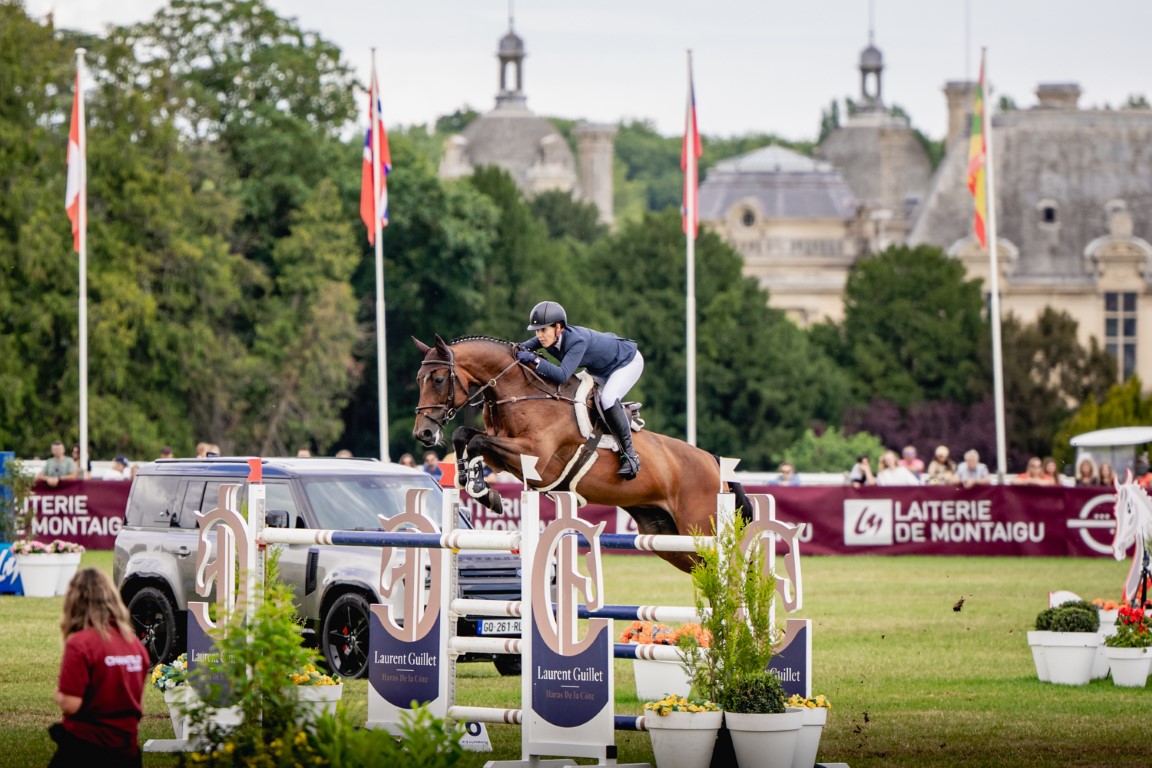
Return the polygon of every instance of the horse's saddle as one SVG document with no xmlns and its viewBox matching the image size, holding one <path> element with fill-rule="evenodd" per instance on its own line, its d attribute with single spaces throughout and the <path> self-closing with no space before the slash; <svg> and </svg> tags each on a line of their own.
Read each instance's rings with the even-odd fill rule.
<svg viewBox="0 0 1152 768">
<path fill-rule="evenodd" d="M 596 448 L 604 448 L 618 452 L 619 448 L 618 442 L 606 426 L 599 400 L 599 385 L 592 376 L 584 370 L 576 374 L 579 384 L 573 399 L 576 417 L 582 438 L 589 439 L 596 432 L 602 433 Z M 638 415 L 643 403 L 637 402 L 622 402 L 628 414 L 632 431 L 637 432 L 643 429 L 645 421 Z"/>
</svg>

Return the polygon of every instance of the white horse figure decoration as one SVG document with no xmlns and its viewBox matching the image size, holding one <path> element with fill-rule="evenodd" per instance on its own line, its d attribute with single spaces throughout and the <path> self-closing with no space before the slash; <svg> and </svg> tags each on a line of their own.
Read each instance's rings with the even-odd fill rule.
<svg viewBox="0 0 1152 768">
<path fill-rule="evenodd" d="M 1116 526 L 1112 549 L 1116 560 L 1123 560 L 1130 545 L 1135 544 L 1130 570 L 1124 584 L 1124 599 L 1129 603 L 1136 598 L 1140 585 L 1146 551 L 1152 546 L 1152 499 L 1144 489 L 1132 479 L 1132 471 L 1128 470 L 1125 484 L 1116 483 L 1117 498 L 1114 510 Z"/>
</svg>

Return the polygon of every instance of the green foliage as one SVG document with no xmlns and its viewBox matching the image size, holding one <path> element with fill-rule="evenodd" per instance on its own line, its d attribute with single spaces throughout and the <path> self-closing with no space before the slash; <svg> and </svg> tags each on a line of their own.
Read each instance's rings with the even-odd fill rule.
<svg viewBox="0 0 1152 768">
<path fill-rule="evenodd" d="M 1061 464 L 1071 462 L 1074 454 L 1068 440 L 1076 433 L 1067 431 L 1070 416 L 1083 402 L 1099 400 L 1115 382 L 1115 360 L 1092 339 L 1087 348 L 1080 344 L 1077 334 L 1078 322 L 1067 312 L 1046 307 L 1034 322 L 1025 324 L 1013 315 L 1006 317 L 1002 325 L 1004 383 L 1009 442 L 1018 453 L 1017 459 L 1030 455 L 1053 455 Z"/>
<path fill-rule="evenodd" d="M 783 459 L 797 467 L 799 471 L 816 472 L 842 472 L 853 466 L 860 455 L 878 457 L 886 447 L 879 438 L 867 432 L 858 432 L 845 436 L 842 431 L 835 427 L 829 427 L 819 436 L 811 429 L 807 429 L 801 437 L 784 451 Z"/>
<path fill-rule="evenodd" d="M 1052 626 L 1052 622 L 1056 612 L 1055 607 L 1050 607 L 1043 610 L 1037 615 L 1034 626 L 1035 631 L 1050 631 Z"/>
<path fill-rule="evenodd" d="M 550 238 L 555 239 L 570 237 L 581 242 L 590 244 L 606 233 L 606 227 L 599 223 L 599 212 L 594 204 L 576 200 L 571 193 L 558 190 L 549 190 L 537 194 L 528 202 L 529 208 L 534 216 L 544 222 Z"/>
<path fill-rule="evenodd" d="M 1109 635 L 1105 638 L 1104 645 L 1108 647 L 1121 648 L 1147 648 L 1152 647 L 1152 630 L 1149 626 L 1143 607 L 1136 608 L 1126 605 L 1119 608 L 1114 633 Z"/>
<path fill-rule="evenodd" d="M 35 520 L 35 510 L 27 506 L 27 500 L 31 493 L 35 476 L 25 471 L 23 463 L 19 458 L 12 458 L 4 463 L 3 472 L 0 476 L 0 542 L 11 542 L 19 536 L 28 536 Z"/>
<path fill-rule="evenodd" d="M 357 768 L 386 765 L 418 766 L 422 768 L 449 768 L 459 763 L 464 751 L 459 742 L 460 731 L 432 715 L 427 706 L 417 706 L 414 701 L 412 710 L 400 714 L 400 739 L 394 737 L 386 730 L 359 727 L 343 710 L 334 717 L 328 716 L 318 719 L 314 728 L 306 732 L 307 749 L 302 757 L 310 758 L 308 765 Z"/>
<path fill-rule="evenodd" d="M 723 710 L 728 712 L 761 714 L 786 712 L 784 701 L 786 694 L 777 676 L 772 671 L 760 671 L 738 681 L 726 691 L 718 703 Z"/>
<path fill-rule="evenodd" d="M 765 569 L 766 557 L 758 538 L 746 555 L 741 546 L 746 524 L 742 515 L 735 514 L 730 525 L 720 525 L 711 542 L 698 538 L 695 547 L 698 560 L 691 573 L 696 611 L 702 617 L 701 626 L 710 637 L 710 644 L 706 650 L 694 645 L 685 648 L 685 664 L 691 675 L 693 692 L 697 695 L 715 701 L 723 707 L 729 696 L 743 700 L 760 698 L 763 684 L 759 677 L 767 670 L 778 633 L 772 622 L 772 608 L 775 596 L 775 577 Z M 782 696 L 777 695 L 777 704 L 782 712 Z"/>
<path fill-rule="evenodd" d="M 985 367 L 980 364 L 979 350 L 988 340 L 979 280 L 966 280 L 963 265 L 936 248 L 894 246 L 879 254 L 857 262 L 848 276 L 844 297 L 845 315 L 842 324 L 830 325 L 813 335 L 832 357 L 847 367 L 856 401 L 863 404 L 874 397 L 883 397 L 903 407 L 926 400 L 967 403 L 976 402 L 989 386 Z"/>
<path fill-rule="evenodd" d="M 1135 374 L 1122 383 L 1118 383 L 1109 388 L 1102 398 L 1090 396 L 1084 400 L 1078 410 L 1071 415 L 1058 434 L 1072 436 L 1099 429 L 1152 423 L 1152 394 L 1145 396 L 1142 391 L 1142 381 Z M 1053 445 L 1053 455 L 1060 463 L 1066 463 L 1072 459 L 1072 451 L 1065 440 L 1063 445 L 1057 443 Z"/>
<path fill-rule="evenodd" d="M 1049 630 L 1056 632 L 1096 632 L 1099 628 L 1099 614 L 1095 607 L 1082 601 L 1062 604 L 1056 607 L 1051 619 Z"/>
</svg>

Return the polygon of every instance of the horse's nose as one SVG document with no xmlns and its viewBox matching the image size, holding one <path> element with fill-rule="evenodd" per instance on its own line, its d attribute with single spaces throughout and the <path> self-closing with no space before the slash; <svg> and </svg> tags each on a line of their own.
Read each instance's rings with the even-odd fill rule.
<svg viewBox="0 0 1152 768">
<path fill-rule="evenodd" d="M 433 433 L 431 429 L 424 427 L 426 428 L 413 428 L 413 434 L 414 438 L 424 445 L 430 445 L 433 441 Z"/>
</svg>

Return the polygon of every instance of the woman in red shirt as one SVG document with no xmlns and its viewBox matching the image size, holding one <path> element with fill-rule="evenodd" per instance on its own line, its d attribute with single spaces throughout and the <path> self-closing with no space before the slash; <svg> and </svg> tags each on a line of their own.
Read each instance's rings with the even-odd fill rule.
<svg viewBox="0 0 1152 768">
<path fill-rule="evenodd" d="M 150 663 L 147 651 L 133 633 L 128 612 L 109 576 L 97 568 L 84 568 L 74 576 L 66 592 L 60 625 L 65 645 L 55 700 L 63 714 L 63 720 L 48 729 L 58 748 L 48 768 L 87 764 L 139 768 L 142 762 L 138 739 L 138 725 L 143 712 L 142 701 Z"/>
</svg>

